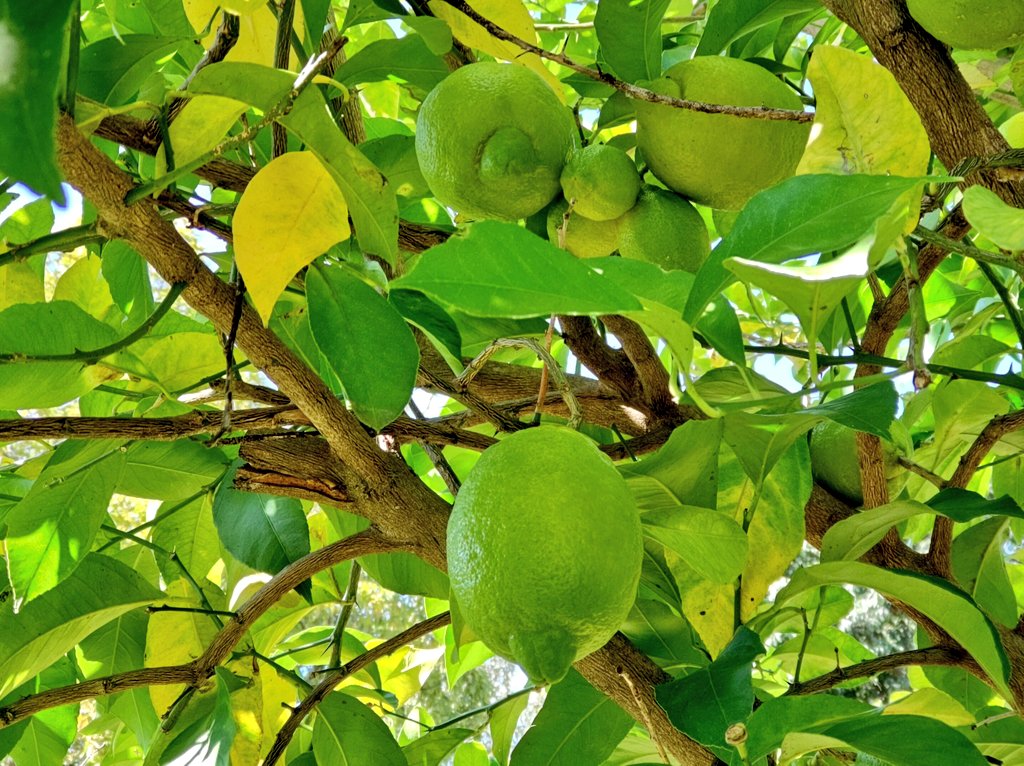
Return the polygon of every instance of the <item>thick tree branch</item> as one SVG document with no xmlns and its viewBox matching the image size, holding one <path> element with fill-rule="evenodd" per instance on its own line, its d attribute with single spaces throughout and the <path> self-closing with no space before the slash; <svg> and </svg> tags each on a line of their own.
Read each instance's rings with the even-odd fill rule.
<svg viewBox="0 0 1024 766">
<path fill-rule="evenodd" d="M 355 418 L 333 394 L 323 381 L 268 329 L 250 306 L 243 306 L 237 334 L 238 343 L 252 363 L 262 370 L 308 418 L 340 457 L 361 478 L 361 493 L 376 504 L 382 529 L 392 539 L 405 539 L 414 529 L 421 540 L 429 538 L 428 555 L 443 568 L 447 506 L 416 477 L 398 457 L 381 451 Z M 220 333 L 227 333 L 232 326 L 234 302 L 233 290 L 209 271 L 170 223 L 163 220 L 148 200 L 127 207 L 123 200 L 133 188 L 132 181 L 78 131 L 68 116 L 60 117 L 58 129 L 59 160 L 67 178 L 95 206 L 106 227 L 129 242 L 168 283 L 186 283 L 183 298 L 213 323 Z"/>
</svg>

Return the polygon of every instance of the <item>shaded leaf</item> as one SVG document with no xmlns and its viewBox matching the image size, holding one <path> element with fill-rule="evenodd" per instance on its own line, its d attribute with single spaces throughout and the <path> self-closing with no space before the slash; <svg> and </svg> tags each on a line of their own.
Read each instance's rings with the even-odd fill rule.
<svg viewBox="0 0 1024 766">
<path fill-rule="evenodd" d="M 661 59 L 662 49 L 661 21 L 670 4 L 670 0 L 603 0 L 598 6 L 594 21 L 602 58 L 619 78 L 631 82 L 642 80 L 651 80 L 661 75 L 662 65 Z"/>
<path fill-rule="evenodd" d="M 317 762 L 322 764 L 369 763 L 381 766 L 408 766 L 406 759 L 384 722 L 374 713 L 357 699 L 341 692 L 333 692 L 320 703 L 313 727 L 312 746 Z"/>
</svg>

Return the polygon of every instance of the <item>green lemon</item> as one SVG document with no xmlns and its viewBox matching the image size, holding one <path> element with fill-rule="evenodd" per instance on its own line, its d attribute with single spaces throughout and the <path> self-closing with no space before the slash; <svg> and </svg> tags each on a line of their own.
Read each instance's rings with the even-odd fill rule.
<svg viewBox="0 0 1024 766">
<path fill-rule="evenodd" d="M 610 255 L 617 249 L 618 235 L 618 220 L 595 221 L 578 214 L 574 209 L 565 225 L 564 240 L 565 249 L 577 257 L 583 258 L 602 257 Z M 564 215 L 569 205 L 563 198 L 549 205 L 546 222 L 546 228 L 548 239 L 552 244 L 559 245 L 558 228 L 563 225 Z"/>
<path fill-rule="evenodd" d="M 730 210 L 740 209 L 753 194 L 793 175 L 801 157 L 811 128 L 805 123 L 751 119 L 718 114 L 708 114 L 645 102 L 637 102 L 637 141 L 644 158 L 654 175 L 671 189 L 703 205 Z M 765 69 L 746 61 L 714 56 L 704 56 L 678 63 L 666 71 L 665 76 L 654 83 L 653 88 L 665 94 L 708 103 L 741 106 L 762 106 L 795 110 L 803 109 L 799 97 Z"/>
<path fill-rule="evenodd" d="M 911 16 L 933 37 L 955 48 L 993 50 L 1015 45 L 1024 40 L 1024 2 L 1020 0 L 908 0 L 907 5 Z"/>
<path fill-rule="evenodd" d="M 618 247 L 621 256 L 649 262 L 668 270 L 676 269 L 696 273 L 709 254 L 709 235 L 702 217 L 690 203 L 674 193 L 652 186 L 646 186 L 639 195 L 635 206 L 620 219 Z"/>
<path fill-rule="evenodd" d="M 563 170 L 560 181 L 564 197 L 568 200 L 574 200 L 574 211 L 587 218 L 596 221 L 605 221 L 618 218 L 633 206 L 642 185 L 641 177 L 632 159 L 621 149 L 608 145 L 592 144 L 573 154 Z"/>
<path fill-rule="evenodd" d="M 522 65 L 481 62 L 459 68 L 436 86 L 424 100 L 417 116 L 416 151 L 422 173 L 436 199 L 467 217 L 513 220 L 530 216 L 545 207 L 560 191 L 559 178 L 567 159 L 580 141 L 572 115 L 541 77 Z"/>
<path fill-rule="evenodd" d="M 447 529 L 447 557 L 452 591 L 465 623 L 495 652 L 518 663 L 535 683 L 553 683 L 564 677 L 572 663 L 604 645 L 627 618 L 637 593 L 643 550 L 640 519 L 632 494 L 611 461 L 586 436 L 565 427 L 542 426 L 514 433 L 485 451 L 467 478 L 456 499 Z"/>
<path fill-rule="evenodd" d="M 856 505 L 863 503 L 863 496 L 858 459 L 858 450 L 856 440 L 856 431 L 833 421 L 827 421 L 812 429 L 810 440 L 810 457 L 813 477 L 835 494 Z M 898 457 L 892 445 L 883 440 L 882 448 L 890 499 L 895 498 L 906 484 L 907 472 L 898 464 Z"/>
<path fill-rule="evenodd" d="M 1006 139 L 1012 148 L 1024 148 L 1024 111 L 1013 115 L 999 126 L 999 131 Z"/>
</svg>

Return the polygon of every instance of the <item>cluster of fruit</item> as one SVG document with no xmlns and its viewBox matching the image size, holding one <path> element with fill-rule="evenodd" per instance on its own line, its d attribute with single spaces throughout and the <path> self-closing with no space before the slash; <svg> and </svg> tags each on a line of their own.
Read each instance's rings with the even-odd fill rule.
<svg viewBox="0 0 1024 766">
<path fill-rule="evenodd" d="M 640 156 L 665 188 L 643 183 L 634 160 L 617 146 L 594 144 L 583 148 L 572 114 L 539 76 L 525 67 L 483 61 L 459 69 L 439 84 L 424 100 L 417 121 L 416 149 L 421 169 L 435 197 L 467 218 L 527 219 L 531 228 L 579 257 L 601 257 L 616 253 L 667 268 L 695 272 L 709 253 L 709 236 L 704 221 L 691 202 L 726 211 L 738 210 L 753 194 L 793 174 L 802 154 L 810 128 L 804 124 L 747 119 L 721 114 L 704 114 L 649 102 L 637 102 L 637 145 Z M 772 74 L 750 62 L 718 57 L 702 57 L 675 65 L 650 87 L 665 95 L 718 104 L 801 109 L 800 98 Z"/>
</svg>

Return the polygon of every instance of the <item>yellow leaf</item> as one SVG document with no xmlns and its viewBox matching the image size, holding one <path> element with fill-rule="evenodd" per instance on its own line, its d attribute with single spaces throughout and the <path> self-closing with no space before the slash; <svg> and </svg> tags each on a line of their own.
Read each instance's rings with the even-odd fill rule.
<svg viewBox="0 0 1024 766">
<path fill-rule="evenodd" d="M 697 632 L 712 657 L 717 657 L 734 635 L 734 608 L 735 588 L 731 585 L 716 584 L 706 580 L 701 580 L 692 585 L 687 584 L 682 595 L 682 607 L 683 613 Z"/>
<path fill-rule="evenodd" d="M 275 159 L 252 179 L 242 197 L 234 216 L 234 244 L 237 264 L 254 304 L 264 321 L 268 321 L 276 301 L 294 275 L 333 245 L 350 237 L 348 210 L 343 195 L 321 162 L 310 152 L 292 152 Z"/>
<path fill-rule="evenodd" d="M 0 311 L 18 303 L 31 303 L 45 301 L 45 295 L 43 282 L 27 261 L 15 261 L 0 269 Z"/>
<path fill-rule="evenodd" d="M 816 98 L 816 111 L 810 141 L 798 168 L 799 174 L 822 173 L 894 175 L 913 177 L 927 173 L 930 151 L 929 142 L 919 117 L 889 71 L 866 56 L 845 49 L 823 46 L 815 49 L 807 72 Z"/>
<path fill-rule="evenodd" d="M 487 30 L 464 14 L 441 0 L 431 0 L 428 4 L 431 11 L 448 24 L 454 37 L 468 47 L 483 51 L 498 59 L 525 65 L 543 77 L 564 102 L 564 93 L 560 82 L 544 65 L 540 57 L 535 54 L 526 52 L 515 44 L 495 38 Z M 470 4 L 475 11 L 501 28 L 522 40 L 536 44 L 537 38 L 533 20 L 524 4 L 518 0 L 473 0 Z"/>
<path fill-rule="evenodd" d="M 233 99 L 216 96 L 201 95 L 192 98 L 174 120 L 169 129 L 170 145 L 176 166 L 182 166 L 196 159 L 216 146 L 227 134 L 238 118 L 246 109 L 245 105 Z M 162 144 L 156 158 L 156 175 L 162 175 L 167 172 L 167 163 Z"/>
<path fill-rule="evenodd" d="M 273 64 L 276 39 L 277 19 L 264 0 L 184 0 L 184 6 L 188 19 L 196 31 L 201 33 L 210 24 L 210 32 L 201 42 L 208 48 L 219 25 L 219 12 L 222 8 L 239 16 L 239 38 L 226 57 L 227 61 L 258 63 L 269 66 Z M 301 4 L 296 2 L 295 17 L 293 27 L 299 31 L 304 27 Z M 293 50 L 289 65 L 293 67 L 296 63 Z"/>
<path fill-rule="evenodd" d="M 114 302 L 107 283 L 101 273 L 101 257 L 94 255 L 89 255 L 78 260 L 61 276 L 56 285 L 52 300 L 61 300 L 73 302 L 86 312 L 103 322 L 114 309 Z"/>
</svg>

